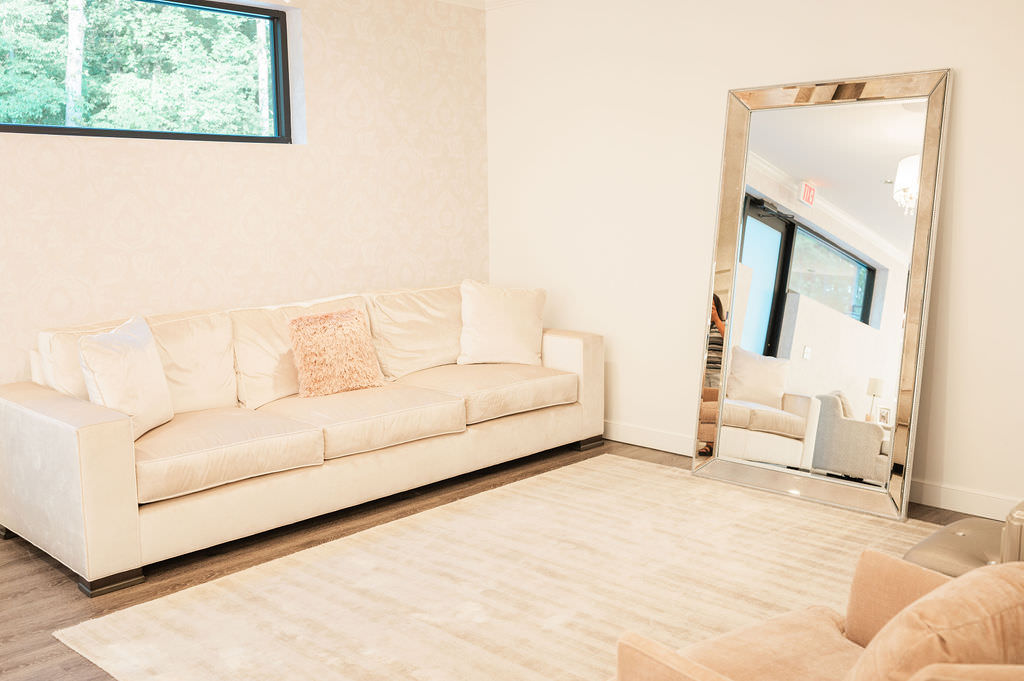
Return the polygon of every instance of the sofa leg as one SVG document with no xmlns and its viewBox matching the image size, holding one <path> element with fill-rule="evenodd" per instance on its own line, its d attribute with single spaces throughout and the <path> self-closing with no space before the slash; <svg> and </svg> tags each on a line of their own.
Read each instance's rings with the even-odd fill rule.
<svg viewBox="0 0 1024 681">
<path fill-rule="evenodd" d="M 594 436 L 577 442 L 572 445 L 577 451 L 584 451 L 601 446 L 604 442 L 603 436 Z"/>
<path fill-rule="evenodd" d="M 0 540 L 7 540 L 16 538 L 17 536 L 14 532 L 0 525 Z"/>
<path fill-rule="evenodd" d="M 89 597 L 99 596 L 139 584 L 145 581 L 145 577 L 142 567 L 95 580 L 89 581 L 80 576 L 76 576 L 79 589 Z"/>
</svg>

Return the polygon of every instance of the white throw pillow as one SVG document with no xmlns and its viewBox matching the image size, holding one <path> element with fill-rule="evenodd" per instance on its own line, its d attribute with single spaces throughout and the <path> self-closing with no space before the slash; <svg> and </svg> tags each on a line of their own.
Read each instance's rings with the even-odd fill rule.
<svg viewBox="0 0 1024 681">
<path fill-rule="evenodd" d="M 89 399 L 88 392 L 82 373 L 78 340 L 83 336 L 110 331 L 126 321 L 121 320 L 41 331 L 38 336 L 38 350 L 40 357 L 40 366 L 45 384 L 58 391 L 85 400 Z"/>
<path fill-rule="evenodd" d="M 765 356 L 747 351 L 735 345 L 732 349 L 725 396 L 730 399 L 757 403 L 781 409 L 788 370 L 788 361 Z"/>
<path fill-rule="evenodd" d="M 141 317 L 134 317 L 109 332 L 79 337 L 81 365 L 90 401 L 132 416 L 133 437 L 137 439 L 146 432 L 170 420 L 174 414 L 170 393 L 155 340 L 146 321 Z"/>
<path fill-rule="evenodd" d="M 462 326 L 458 364 L 491 363 L 512 363 L 532 365 L 540 365 L 543 333 L 543 310 L 547 294 L 541 289 L 508 289 L 467 280 L 461 284 L 462 310 Z"/>
</svg>

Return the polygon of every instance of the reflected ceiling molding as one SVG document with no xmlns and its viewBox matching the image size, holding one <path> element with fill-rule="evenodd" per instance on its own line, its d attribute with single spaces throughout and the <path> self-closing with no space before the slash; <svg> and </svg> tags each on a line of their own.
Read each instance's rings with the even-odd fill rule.
<svg viewBox="0 0 1024 681">
<path fill-rule="evenodd" d="M 798 200 L 802 181 L 790 175 L 754 152 L 748 152 L 747 166 L 761 172 L 786 189 L 788 193 L 784 200 L 779 197 L 766 197 L 773 202 L 783 203 L 787 211 L 795 214 L 823 231 L 829 233 L 807 214 L 807 208 L 802 206 Z M 871 243 L 876 245 L 887 255 L 898 260 L 906 260 L 908 255 L 867 225 L 826 198 L 817 196 L 811 209 L 812 213 L 819 212 L 839 222 L 847 225 L 856 233 Z M 872 254 L 861 254 L 873 259 Z M 854 250 L 861 251 L 864 249 L 854 248 L 848 244 Z"/>
</svg>

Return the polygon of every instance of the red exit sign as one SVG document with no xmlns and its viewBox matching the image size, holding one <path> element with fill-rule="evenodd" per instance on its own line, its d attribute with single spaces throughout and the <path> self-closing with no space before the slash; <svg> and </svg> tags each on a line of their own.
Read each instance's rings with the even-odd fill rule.
<svg viewBox="0 0 1024 681">
<path fill-rule="evenodd" d="M 812 206 L 814 202 L 816 192 L 816 188 L 812 185 L 806 182 L 802 183 L 801 202 L 809 206 Z"/>
</svg>

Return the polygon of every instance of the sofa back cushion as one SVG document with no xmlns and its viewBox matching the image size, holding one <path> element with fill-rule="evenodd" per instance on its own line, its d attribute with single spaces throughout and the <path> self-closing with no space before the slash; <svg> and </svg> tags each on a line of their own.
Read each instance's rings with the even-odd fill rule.
<svg viewBox="0 0 1024 681">
<path fill-rule="evenodd" d="M 1024 664 L 1024 563 L 1016 562 L 979 568 L 939 587 L 907 606 L 887 623 L 873 638 L 847 677 L 847 681 L 905 681 L 922 668 L 936 663 L 995 664 Z"/>
<path fill-rule="evenodd" d="M 233 310 L 229 312 L 233 330 L 238 400 L 244 408 L 254 409 L 272 401 L 298 393 L 298 375 L 291 347 L 289 321 L 300 316 L 323 314 L 350 309 L 365 311 L 364 299 L 359 296 L 342 296 L 334 298 L 278 306 Z"/>
<path fill-rule="evenodd" d="M 155 341 L 147 322 L 141 317 L 134 317 L 111 331 L 81 336 L 79 342 L 81 365 L 90 401 L 131 416 L 133 434 L 136 440 L 150 430 L 171 420 L 174 414 L 171 397 Z"/>
<path fill-rule="evenodd" d="M 227 313 L 215 311 L 192 312 L 151 316 L 146 318 L 156 342 L 171 394 L 175 413 L 210 408 L 237 405 L 237 398 L 232 341 L 231 320 Z M 80 361 L 79 340 L 84 336 L 108 332 L 122 324 L 123 320 L 40 331 L 38 339 L 38 367 L 43 383 L 60 392 L 85 400 L 89 398 Z"/>
<path fill-rule="evenodd" d="M 170 392 L 175 413 L 237 406 L 237 393 L 231 320 L 227 312 L 215 311 L 153 316 L 147 319 L 156 342 Z"/>
<path fill-rule="evenodd" d="M 78 326 L 44 330 L 39 333 L 38 338 L 39 368 L 45 384 L 58 391 L 85 400 L 90 400 L 80 361 L 79 339 L 83 336 L 109 332 L 127 320 L 119 320 Z"/>
<path fill-rule="evenodd" d="M 728 368 L 728 375 L 726 387 L 726 396 L 730 399 L 761 404 L 781 410 L 788 368 L 788 361 L 753 353 L 735 345 L 731 352 L 731 361 Z"/>
<path fill-rule="evenodd" d="M 460 352 L 461 314 L 461 298 L 459 285 L 438 288 L 371 294 L 365 296 L 375 346 L 383 373 L 388 379 L 396 379 L 419 370 L 455 363 Z"/>
</svg>

